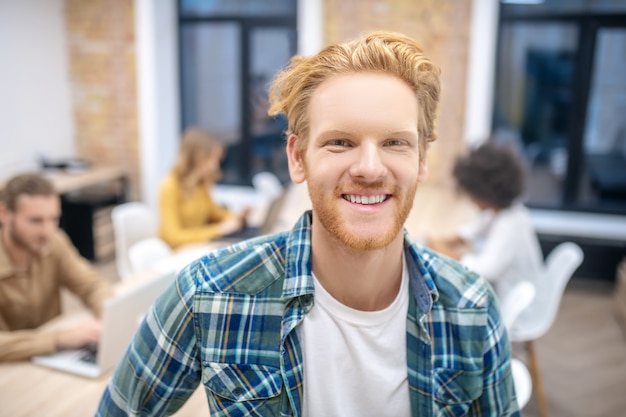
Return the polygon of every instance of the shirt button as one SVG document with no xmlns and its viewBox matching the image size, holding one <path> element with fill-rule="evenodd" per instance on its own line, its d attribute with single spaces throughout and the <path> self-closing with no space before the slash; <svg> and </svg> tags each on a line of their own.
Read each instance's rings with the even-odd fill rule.
<svg viewBox="0 0 626 417">
<path fill-rule="evenodd" d="M 232 392 L 232 394 L 236 397 L 240 397 L 244 392 L 244 390 L 240 387 L 236 387 Z"/>
</svg>

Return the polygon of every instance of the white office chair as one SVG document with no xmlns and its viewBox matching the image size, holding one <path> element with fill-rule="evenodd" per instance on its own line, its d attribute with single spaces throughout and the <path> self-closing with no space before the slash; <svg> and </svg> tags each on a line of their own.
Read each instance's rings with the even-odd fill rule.
<svg viewBox="0 0 626 417">
<path fill-rule="evenodd" d="M 518 316 L 529 306 L 535 297 L 536 293 L 536 289 L 534 284 L 530 281 L 527 280 L 516 283 L 513 287 L 503 298 L 500 303 L 502 316 L 505 327 L 509 332 Z"/>
<path fill-rule="evenodd" d="M 504 324 L 509 333 L 515 321 L 523 310 L 531 303 L 535 296 L 536 292 L 535 285 L 530 281 L 521 281 L 514 286 L 504 297 L 501 301 L 501 312 Z M 527 367 L 520 359 L 513 358 L 511 362 L 511 366 L 517 397 L 518 405 L 520 410 L 526 405 L 530 398 L 532 393 L 532 380 Z"/>
<path fill-rule="evenodd" d="M 135 243 L 141 240 L 157 236 L 157 230 L 158 226 L 156 213 L 146 204 L 138 202 L 129 202 L 114 207 L 111 214 L 115 238 L 116 264 L 119 276 L 121 280 L 126 280 L 132 276 L 133 272 L 128 255 L 129 248 Z"/>
<path fill-rule="evenodd" d="M 255 190 L 259 196 L 264 198 L 268 201 L 272 201 L 284 194 L 284 188 L 277 176 L 273 173 L 264 171 L 256 174 L 252 177 L 252 183 Z"/>
<path fill-rule="evenodd" d="M 533 387 L 532 383 L 532 379 L 529 371 L 525 364 L 520 360 L 514 357 L 511 361 L 511 366 L 517 398 L 518 406 L 520 410 L 527 404 L 531 396 Z"/>
<path fill-rule="evenodd" d="M 533 391 L 535 391 L 540 417 L 548 417 L 548 406 L 539 371 L 539 365 L 534 345 L 534 341 L 546 333 L 552 325 L 556 317 L 565 287 L 583 260 L 584 256 L 582 249 L 573 242 L 565 242 L 560 244 L 552 250 L 546 259 L 542 277 L 536 283 L 537 289 L 535 297 L 528 307 L 514 321 L 509 331 L 510 341 L 524 342 L 527 351 L 529 368 L 532 379 Z"/>
<path fill-rule="evenodd" d="M 133 274 L 138 273 L 148 269 L 159 261 L 172 255 L 172 249 L 161 239 L 154 237 L 141 240 L 131 245 L 128 251 L 129 264 Z"/>
</svg>

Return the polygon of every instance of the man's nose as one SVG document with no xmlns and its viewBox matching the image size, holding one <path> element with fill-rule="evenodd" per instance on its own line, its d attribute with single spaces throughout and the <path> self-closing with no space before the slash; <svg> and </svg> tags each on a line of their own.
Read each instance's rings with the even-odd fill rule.
<svg viewBox="0 0 626 417">
<path fill-rule="evenodd" d="M 378 144 L 371 142 L 365 142 L 360 145 L 356 153 L 356 159 L 352 165 L 350 172 L 352 176 L 361 178 L 367 181 L 373 181 L 379 179 L 387 174 L 387 168 L 384 162 L 383 157 L 382 150 Z"/>
</svg>

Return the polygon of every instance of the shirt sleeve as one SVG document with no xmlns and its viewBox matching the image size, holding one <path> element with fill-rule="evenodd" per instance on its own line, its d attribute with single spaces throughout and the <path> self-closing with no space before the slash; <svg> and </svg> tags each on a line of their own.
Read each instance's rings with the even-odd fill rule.
<svg viewBox="0 0 626 417">
<path fill-rule="evenodd" d="M 62 285 L 66 287 L 83 301 L 83 303 L 91 309 L 97 317 L 101 317 L 104 301 L 114 293 L 110 282 L 102 278 L 86 259 L 81 256 L 63 231 L 59 230 L 57 237 L 58 241 L 55 250 L 59 251 L 57 256 L 59 268 L 58 272 Z"/>
<path fill-rule="evenodd" d="M 488 227 L 489 223 L 493 220 L 493 213 L 489 210 L 482 210 L 477 216 L 474 220 L 468 223 L 462 225 L 458 228 L 457 233 L 463 240 L 470 242 L 474 242 L 484 231 Z"/>
<path fill-rule="evenodd" d="M 136 333 L 126 353 L 118 365 L 101 398 L 96 415 L 97 417 L 112 416 L 159 416 L 170 415 L 177 411 L 193 393 L 201 380 L 201 369 L 194 327 L 192 302 L 195 286 L 191 284 L 190 275 L 186 268 L 176 281 L 157 299 Z"/>
<path fill-rule="evenodd" d="M 476 401 L 472 409 L 471 416 L 484 416 L 500 417 L 511 416 L 520 417 L 520 413 L 517 400 L 511 366 L 511 353 L 510 344 L 506 330 L 502 321 L 499 308 L 494 294 L 490 289 L 488 299 L 488 316 L 486 328 L 486 338 L 484 343 L 483 364 L 483 393 Z"/>
<path fill-rule="evenodd" d="M 5 361 L 13 361 L 26 360 L 33 356 L 54 353 L 56 350 L 54 334 L 50 332 L 43 332 L 37 329 L 32 330 L 0 331 L 0 362 Z"/>
<path fill-rule="evenodd" d="M 181 216 L 179 204 L 178 203 L 181 190 L 172 180 L 166 180 L 161 186 L 159 199 L 160 213 L 160 228 L 159 233 L 161 238 L 173 248 L 188 244 L 209 241 L 221 235 L 219 227 L 219 222 L 232 215 L 230 212 L 211 201 L 209 213 L 209 223 L 194 227 L 183 227 L 180 220 Z"/>
<path fill-rule="evenodd" d="M 470 253 L 465 255 L 461 258 L 461 262 L 471 269 L 479 274 L 487 280 L 491 282 L 497 281 L 504 271 L 511 263 L 515 255 L 516 247 L 515 243 L 516 231 L 516 223 L 512 221 L 508 216 L 498 215 L 494 220 L 488 231 L 482 248 L 477 252 Z"/>
<path fill-rule="evenodd" d="M 229 210 L 223 206 L 217 203 L 212 197 L 212 188 L 209 188 L 207 195 L 209 196 L 210 216 L 210 222 L 220 222 L 234 216 L 234 213 Z"/>
</svg>

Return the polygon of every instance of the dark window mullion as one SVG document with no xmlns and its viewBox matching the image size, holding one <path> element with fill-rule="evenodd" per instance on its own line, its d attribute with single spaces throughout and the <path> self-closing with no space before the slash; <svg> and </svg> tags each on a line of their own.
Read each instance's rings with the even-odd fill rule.
<svg viewBox="0 0 626 417">
<path fill-rule="evenodd" d="M 291 28 L 295 31 L 296 15 L 252 16 L 227 15 L 215 16 L 183 16 L 182 11 L 181 0 L 178 2 L 179 68 L 179 84 L 182 88 L 179 96 L 181 113 L 180 123 L 182 132 L 195 116 L 187 113 L 192 109 L 188 108 L 191 104 L 185 103 L 184 90 L 184 82 L 185 72 L 183 68 L 183 59 L 185 55 L 183 48 L 183 39 L 182 35 L 187 27 L 206 24 L 226 23 L 238 25 L 240 31 L 239 50 L 232 52 L 238 55 L 240 68 L 240 99 L 239 110 L 240 114 L 239 125 L 240 136 L 239 141 L 232 150 L 236 156 L 236 164 L 231 166 L 236 170 L 235 178 L 230 178 L 227 182 L 235 181 L 239 183 L 251 184 L 252 164 L 254 153 L 251 121 L 252 115 L 252 109 L 250 100 L 251 84 L 251 39 L 254 29 L 266 27 L 274 27 Z"/>
<path fill-rule="evenodd" d="M 242 19 L 241 24 L 241 46 L 240 50 L 241 76 L 240 82 L 242 87 L 241 90 L 241 111 L 242 119 L 240 120 L 242 136 L 240 145 L 241 159 L 241 177 L 247 182 L 251 182 L 251 155 L 252 151 L 251 136 L 251 128 L 250 124 L 251 112 L 249 98 L 250 82 L 250 36 L 251 28 L 246 19 Z"/>
<path fill-rule="evenodd" d="M 579 40 L 573 87 L 573 105 L 571 110 L 569 135 L 567 173 L 565 180 L 563 192 L 563 205 L 566 206 L 578 203 L 581 178 L 584 170 L 580 168 L 584 166 L 583 153 L 583 140 L 587 118 L 588 103 L 591 84 L 592 70 L 594 59 L 597 24 L 592 20 L 588 20 L 579 26 Z"/>
</svg>

